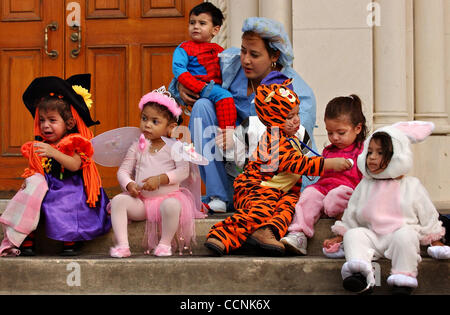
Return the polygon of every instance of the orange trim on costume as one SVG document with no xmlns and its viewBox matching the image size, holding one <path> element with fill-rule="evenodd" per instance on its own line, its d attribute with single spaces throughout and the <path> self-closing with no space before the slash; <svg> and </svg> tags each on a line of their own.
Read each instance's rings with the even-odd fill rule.
<svg viewBox="0 0 450 315">
<path fill-rule="evenodd" d="M 73 106 L 71 106 L 71 110 L 73 118 L 75 119 L 78 130 L 81 135 L 89 140 L 93 138 L 93 134 L 91 130 L 89 129 L 88 128 Z"/>
<path fill-rule="evenodd" d="M 86 192 L 87 198 L 87 202 L 90 207 L 95 207 L 95 205 L 98 200 L 98 196 L 100 193 L 101 179 L 96 166 L 94 162 L 91 158 L 81 155 L 82 161 L 83 161 L 82 165 L 83 171 L 83 180 Z M 75 120 L 77 125 L 78 131 L 80 135 L 89 140 L 93 138 L 93 133 L 86 125 L 72 105 L 71 108 L 72 115 Z"/>
<path fill-rule="evenodd" d="M 40 132 L 40 125 L 39 114 L 39 110 L 37 106 L 36 109 L 34 119 L 34 135 L 43 137 L 42 136 Z"/>
<path fill-rule="evenodd" d="M 41 158 L 35 153 L 35 149 L 34 144 L 38 141 L 32 141 L 31 143 L 30 141 L 28 147 L 23 146 L 22 149 L 23 155 L 28 154 L 28 163 L 29 167 L 25 169 L 23 174 L 20 177 L 27 178 L 37 173 L 44 175 L 44 171 L 41 162 Z M 24 150 L 26 151 L 28 152 L 24 152 Z"/>
</svg>

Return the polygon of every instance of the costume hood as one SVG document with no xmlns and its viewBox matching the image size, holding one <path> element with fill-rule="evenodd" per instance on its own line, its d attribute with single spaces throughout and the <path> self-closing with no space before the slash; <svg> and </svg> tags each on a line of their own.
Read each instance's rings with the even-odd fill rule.
<svg viewBox="0 0 450 315">
<path fill-rule="evenodd" d="M 431 134 L 434 129 L 434 123 L 421 121 L 410 121 L 408 122 L 399 122 L 392 125 L 383 127 L 378 129 L 365 140 L 363 152 L 358 156 L 357 165 L 362 174 L 367 178 L 380 179 L 385 179 L 396 178 L 400 176 L 405 175 L 410 171 L 413 165 L 413 156 L 410 145 L 424 140 Z M 384 132 L 391 136 L 393 148 L 393 156 L 386 169 L 382 172 L 378 174 L 371 174 L 366 168 L 366 161 L 369 144 L 374 134 L 379 132 Z"/>
<path fill-rule="evenodd" d="M 286 119 L 289 113 L 295 106 L 301 104 L 296 93 L 291 90 L 292 86 L 292 79 L 287 78 L 285 75 L 279 72 L 273 71 L 264 79 L 258 87 L 255 96 L 255 109 L 259 119 L 267 128 L 278 127 L 282 130 Z"/>
</svg>

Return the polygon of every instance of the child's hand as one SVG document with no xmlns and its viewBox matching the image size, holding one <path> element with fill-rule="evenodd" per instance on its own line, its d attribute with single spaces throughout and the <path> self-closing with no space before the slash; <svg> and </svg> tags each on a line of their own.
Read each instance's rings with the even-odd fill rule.
<svg viewBox="0 0 450 315">
<path fill-rule="evenodd" d="M 343 171 L 351 169 L 353 165 L 348 159 L 344 158 L 327 158 L 329 159 L 325 159 L 324 166 L 325 170 Z"/>
<path fill-rule="evenodd" d="M 46 143 L 42 142 L 38 142 L 34 143 L 35 148 L 36 147 L 35 151 L 38 155 L 39 156 L 51 158 L 54 157 L 55 153 L 59 151 L 50 145 Z"/>
<path fill-rule="evenodd" d="M 126 188 L 128 192 L 129 192 L 132 197 L 138 197 L 139 193 L 138 185 L 134 182 L 130 182 L 127 186 Z"/>
<path fill-rule="evenodd" d="M 333 238 L 325 240 L 323 243 L 323 246 L 322 251 L 325 256 L 329 258 L 336 259 L 345 257 L 345 255 L 342 240 L 343 242 L 343 238 L 342 236 L 338 236 Z"/>
<path fill-rule="evenodd" d="M 189 106 L 192 107 L 196 101 L 200 98 L 200 95 L 198 94 L 193 92 L 180 83 L 178 83 L 178 88 L 180 96 L 184 103 Z"/>
<path fill-rule="evenodd" d="M 54 158 L 58 162 L 66 169 L 73 172 L 78 171 L 81 167 L 82 162 L 79 154 L 75 153 L 71 156 L 65 154 L 59 151 L 53 147 L 49 144 L 42 142 L 35 142 L 34 145 L 36 147 L 35 151 L 38 156 L 50 158 Z"/>
<path fill-rule="evenodd" d="M 343 237 L 340 235 L 330 239 L 326 239 L 323 243 L 323 247 L 325 248 L 329 248 L 338 243 L 341 243 L 343 241 Z"/>
<path fill-rule="evenodd" d="M 153 176 L 146 178 L 148 179 L 143 180 L 143 184 L 142 189 L 146 190 L 151 191 L 158 189 L 161 183 L 160 182 L 160 177 L 158 174 L 157 176 Z"/>
</svg>

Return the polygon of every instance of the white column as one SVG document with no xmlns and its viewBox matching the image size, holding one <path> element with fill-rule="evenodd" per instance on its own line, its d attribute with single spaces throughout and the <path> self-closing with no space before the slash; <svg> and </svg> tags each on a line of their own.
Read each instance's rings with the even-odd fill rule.
<svg viewBox="0 0 450 315">
<path fill-rule="evenodd" d="M 378 0 L 381 10 L 381 22 L 379 26 L 374 26 L 374 129 L 386 124 L 390 124 L 394 122 L 409 119 L 407 103 L 407 74 L 406 66 L 407 62 L 406 49 L 407 40 L 406 37 L 407 30 L 406 19 L 406 4 L 405 0 Z"/>
<path fill-rule="evenodd" d="M 216 43 L 224 48 L 224 49 L 229 48 L 229 29 L 228 31 L 229 23 L 229 15 L 228 4 L 227 0 L 209 0 L 206 2 L 210 2 L 213 4 L 222 11 L 223 15 L 224 15 L 224 19 L 223 23 L 219 32 L 212 40 L 212 42 Z"/>
<path fill-rule="evenodd" d="M 265 17 L 270 18 L 276 20 L 280 22 L 284 25 L 286 31 L 292 43 L 292 0 L 259 0 L 259 17 Z"/>
<path fill-rule="evenodd" d="M 242 28 L 243 22 L 246 18 L 254 16 L 258 16 L 259 12 L 258 7 L 258 0 L 229 0 L 228 7 L 229 8 L 228 15 L 229 23 L 228 25 L 230 41 L 230 46 L 241 48 L 241 44 Z"/>
<path fill-rule="evenodd" d="M 415 24 L 415 90 L 416 94 L 415 111 L 415 119 L 420 120 L 433 121 L 437 126 L 436 133 L 444 133 L 448 132 L 448 115 L 446 111 L 445 94 L 445 47 L 444 24 L 444 4 L 443 0 L 415 0 L 414 4 Z"/>
</svg>

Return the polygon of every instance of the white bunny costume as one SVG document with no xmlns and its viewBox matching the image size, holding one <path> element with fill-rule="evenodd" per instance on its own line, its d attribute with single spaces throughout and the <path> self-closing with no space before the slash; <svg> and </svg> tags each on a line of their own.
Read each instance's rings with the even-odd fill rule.
<svg viewBox="0 0 450 315">
<path fill-rule="evenodd" d="M 438 213 L 425 189 L 417 178 L 406 175 L 413 166 L 413 156 L 409 144 L 422 141 L 429 136 L 434 128 L 434 123 L 414 121 L 397 123 L 391 126 L 382 127 L 373 133 L 384 132 L 391 136 L 393 147 L 393 156 L 386 169 L 378 174 L 371 174 L 366 168 L 366 160 L 369 144 L 373 135 L 366 139 L 363 152 L 359 155 L 357 164 L 364 177 L 353 193 L 341 221 L 336 221 L 331 230 L 336 234 L 343 235 L 346 261 L 341 270 L 343 279 L 359 272 L 365 276 L 369 288 L 375 284 L 371 261 L 383 257 L 392 260 L 391 276 L 387 279 L 389 285 L 412 287 L 417 287 L 418 264 L 421 260 L 420 251 L 420 245 L 430 245 L 432 241 L 440 240 L 445 233 L 442 222 L 438 220 Z"/>
</svg>

